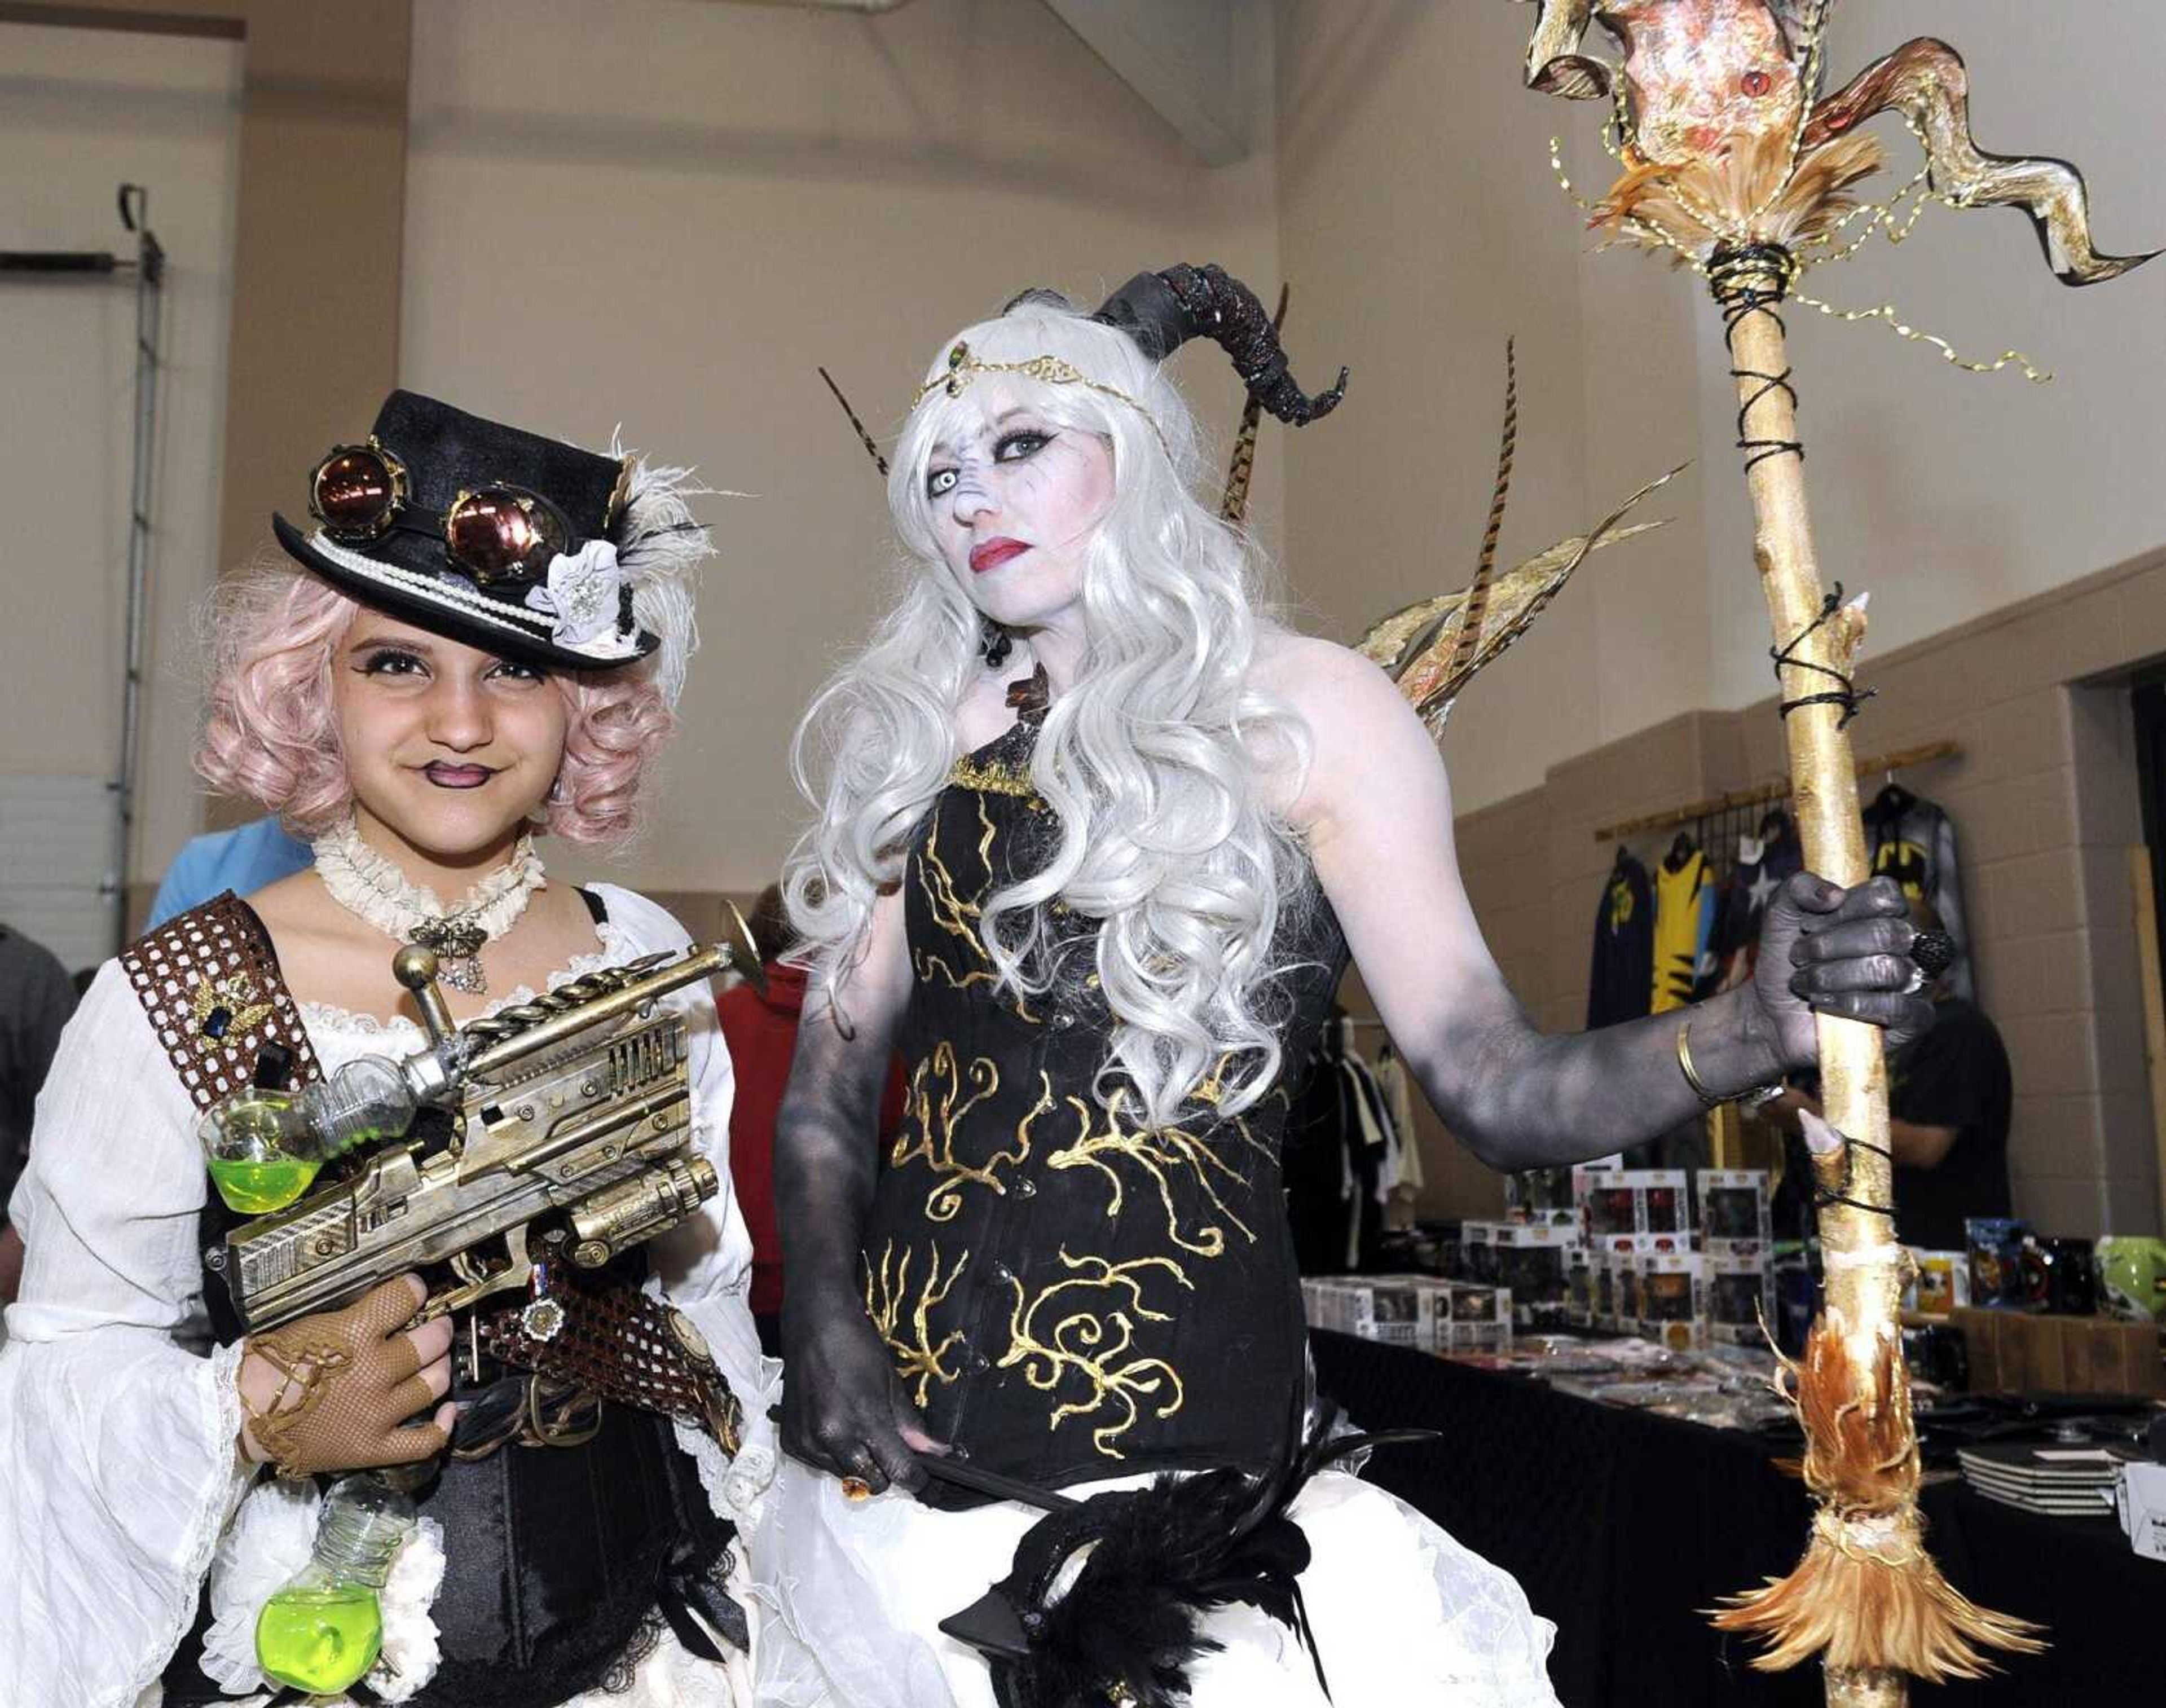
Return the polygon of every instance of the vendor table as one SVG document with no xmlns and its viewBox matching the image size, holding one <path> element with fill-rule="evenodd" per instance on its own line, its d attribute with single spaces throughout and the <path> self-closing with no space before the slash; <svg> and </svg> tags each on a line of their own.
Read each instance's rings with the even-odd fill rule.
<svg viewBox="0 0 2166 1708">
<path fill-rule="evenodd" d="M 1566 1396 L 1529 1378 L 1480 1370 L 1415 1351 L 1318 1330 L 1311 1335 L 1320 1383 L 1360 1428 L 1430 1427 L 1442 1432 L 1440 1442 L 1378 1450 L 1365 1474 L 1441 1523 L 1457 1540 L 1515 1576 L 1537 1611 L 1559 1626 L 1551 1675 L 1566 1708 L 1693 1708 L 1695 1705 L 1819 1705 L 1823 1699 L 1816 1668 L 1772 1675 L 1752 1670 L 1746 1643 L 1713 1630 L 1699 1614 L 1720 1597 L 1788 1572 L 1802 1553 L 1809 1505 L 1799 1483 L 1781 1472 L 1760 1438 Z M 1982 1605 L 2047 1624 L 2053 1646 L 2041 1657 L 2007 1657 L 2004 1675 L 1988 1682 L 1913 1689 L 1919 1708 L 2156 1700 L 2166 1668 L 2166 1565 L 2137 1557 L 2113 1520 L 2047 1519 L 1984 1499 L 1958 1480 L 1928 1487 L 1922 1498 L 1931 1544 L 1950 1580 Z"/>
</svg>

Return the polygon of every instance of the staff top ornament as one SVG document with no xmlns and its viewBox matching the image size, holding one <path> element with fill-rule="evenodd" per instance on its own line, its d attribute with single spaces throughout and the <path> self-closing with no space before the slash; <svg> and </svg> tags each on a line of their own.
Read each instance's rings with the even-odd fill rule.
<svg viewBox="0 0 2166 1708">
<path fill-rule="evenodd" d="M 1588 211 L 1618 234 L 1702 264 L 1720 251 L 1771 243 L 1794 248 L 1803 266 L 1855 252 L 1836 240 L 1860 217 L 1898 241 L 1909 231 L 1896 210 L 1912 193 L 1957 209 L 2016 206 L 2032 219 L 2052 271 L 2071 286 L 2111 280 L 2153 256 L 2104 255 L 2092 244 L 2085 183 L 2073 165 L 2051 157 L 2009 157 L 1979 150 L 1970 131 L 1966 66 L 1953 47 L 1930 37 L 1909 41 L 1824 99 L 1825 26 L 1837 0 L 1519 0 L 1540 6 L 1524 71 L 1529 87 L 1572 99 L 1614 101 L 1612 150 L 1626 170 L 1607 198 Z M 1878 143 L 1851 134 L 1867 119 L 1896 113 L 1926 152 L 1920 173 L 1885 204 L 1861 204 L 1840 193 L 1886 163 Z M 1624 49 L 1619 68 L 1583 52 L 1587 34 L 1597 23 Z"/>
</svg>

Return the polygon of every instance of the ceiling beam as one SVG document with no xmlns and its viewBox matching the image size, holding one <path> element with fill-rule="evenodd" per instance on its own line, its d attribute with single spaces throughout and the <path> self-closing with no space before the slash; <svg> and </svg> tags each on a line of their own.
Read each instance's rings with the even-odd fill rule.
<svg viewBox="0 0 2166 1708">
<path fill-rule="evenodd" d="M 1177 6 L 1161 0 L 1044 0 L 1044 3 L 1191 146 L 1207 166 L 1234 165 L 1250 153 L 1263 105 L 1263 80 L 1268 74 L 1269 8 L 1260 0 L 1183 0 Z"/>
</svg>

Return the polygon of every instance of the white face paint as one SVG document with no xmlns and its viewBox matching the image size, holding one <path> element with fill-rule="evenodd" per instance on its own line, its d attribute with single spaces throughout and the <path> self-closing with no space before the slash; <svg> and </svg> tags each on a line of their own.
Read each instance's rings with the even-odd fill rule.
<svg viewBox="0 0 2166 1708">
<path fill-rule="evenodd" d="M 1075 626 L 1079 620 L 1084 562 L 1089 545 L 1112 505 L 1114 491 L 1112 449 L 1107 442 L 1086 429 L 1059 425 L 1022 395 L 1028 389 L 1012 381 L 980 379 L 973 389 L 977 410 L 933 447 L 924 485 L 932 527 L 943 559 L 977 609 L 1009 627 L 1025 630 Z"/>
</svg>

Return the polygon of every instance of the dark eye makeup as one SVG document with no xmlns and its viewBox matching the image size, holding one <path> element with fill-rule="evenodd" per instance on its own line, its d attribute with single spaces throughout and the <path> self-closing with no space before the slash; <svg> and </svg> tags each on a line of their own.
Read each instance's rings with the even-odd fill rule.
<svg viewBox="0 0 2166 1708">
<path fill-rule="evenodd" d="M 997 463 L 1020 463 L 1035 456 L 1057 436 L 1057 429 L 1018 428 L 1002 434 L 993 447 L 993 460 Z M 953 490 L 959 479 L 959 470 L 952 467 L 937 467 L 928 471 L 924 485 L 927 497 L 937 500 Z"/>
<path fill-rule="evenodd" d="M 373 676 L 417 676 L 428 674 L 429 664 L 420 653 L 394 642 L 364 648 L 356 654 L 352 668 L 362 674 Z M 488 676 L 522 682 L 541 683 L 550 679 L 547 670 L 518 660 L 498 658 L 490 664 L 486 673 Z"/>
<path fill-rule="evenodd" d="M 415 652 L 394 645 L 386 644 L 364 649 L 357 658 L 353 668 L 363 674 L 407 675 L 425 673 L 426 669 L 425 662 Z"/>
</svg>

